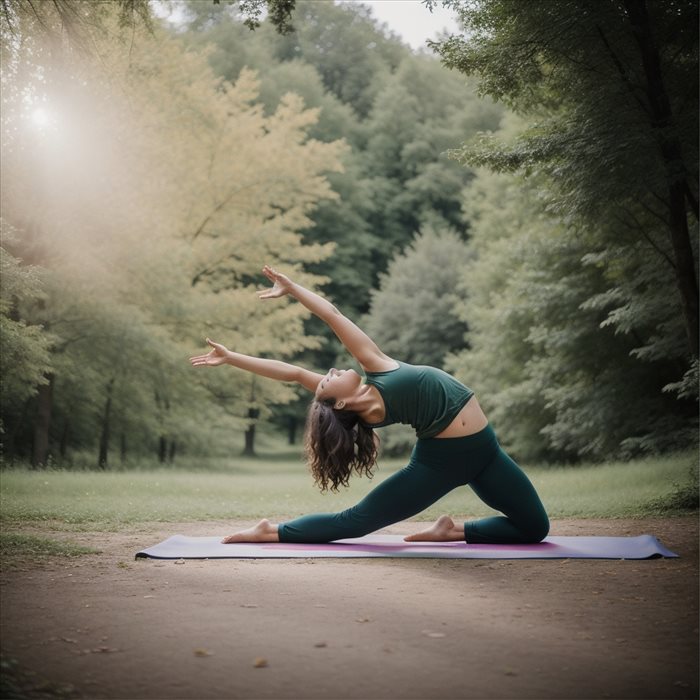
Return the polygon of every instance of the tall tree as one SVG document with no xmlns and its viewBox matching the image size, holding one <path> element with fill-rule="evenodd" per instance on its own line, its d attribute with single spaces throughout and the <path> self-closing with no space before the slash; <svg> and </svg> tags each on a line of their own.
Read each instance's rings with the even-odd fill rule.
<svg viewBox="0 0 700 700">
<path fill-rule="evenodd" d="M 31 399 L 45 385 L 48 389 L 51 366 L 50 359 L 51 338 L 38 325 L 30 323 L 22 318 L 20 309 L 28 303 L 33 303 L 44 295 L 41 280 L 41 271 L 35 267 L 22 265 L 20 261 L 4 249 L 0 249 L 0 335 L 2 339 L 2 351 L 0 355 L 0 433 L 6 453 L 12 458 L 16 452 L 15 442 L 21 427 L 22 420 L 27 420 Z M 6 222 L 2 221 L 2 238 L 5 243 L 12 240 L 16 234 Z"/>
<path fill-rule="evenodd" d="M 478 392 L 495 425 L 503 427 L 503 441 L 518 458 L 533 461 L 550 460 L 607 459 L 682 448 L 692 443 L 696 430 L 696 405 L 688 397 L 674 398 L 672 384 L 683 370 L 686 353 L 681 315 L 669 316 L 665 300 L 673 290 L 673 281 L 659 265 L 651 248 L 634 241 L 619 242 L 617 248 L 601 247 L 597 237 L 580 225 L 572 232 L 573 222 L 553 215 L 545 208 L 550 194 L 543 175 L 524 178 L 481 171 L 465 193 L 465 210 L 473 224 L 468 245 L 473 258 L 463 270 L 457 313 L 469 323 L 469 349 L 458 351 L 448 358 L 447 365 Z M 648 346 L 640 348 L 640 335 L 646 335 Z M 663 336 L 653 336 L 650 330 L 663 330 Z"/>
<path fill-rule="evenodd" d="M 462 149 L 461 158 L 472 165 L 485 164 L 498 170 L 544 171 L 559 196 L 550 205 L 563 215 L 576 217 L 596 227 L 616 220 L 659 254 L 659 262 L 673 274 L 685 325 L 688 356 L 698 357 L 697 236 L 690 233 L 690 224 L 698 225 L 698 108 L 698 4 L 693 0 L 597 2 L 582 0 L 533 0 L 525 4 L 514 0 L 443 0 L 443 4 L 456 10 L 469 38 L 454 36 L 434 45 L 448 66 L 479 78 L 482 92 L 503 101 L 522 114 L 538 117 L 514 145 L 503 146 L 488 139 Z"/>
<path fill-rule="evenodd" d="M 380 288 L 372 292 L 371 310 L 363 324 L 369 334 L 389 355 L 408 362 L 442 367 L 446 355 L 464 347 L 464 338 L 467 328 L 463 320 L 457 316 L 455 310 L 458 300 L 456 289 L 463 269 L 471 255 L 462 238 L 451 231 L 426 228 L 403 252 L 392 259 L 386 272 L 380 276 Z"/>
<path fill-rule="evenodd" d="M 471 175 L 444 156 L 444 152 L 478 131 L 497 128 L 502 110 L 489 101 L 478 101 L 459 75 L 446 72 L 432 56 L 416 56 L 374 20 L 368 8 L 360 3 L 335 4 L 324 0 L 299 3 L 294 15 L 294 32 L 282 37 L 266 23 L 250 34 L 235 15 L 202 3 L 190 3 L 183 38 L 193 46 L 210 45 L 210 62 L 217 73 L 234 81 L 246 64 L 260 72 L 262 102 L 268 110 L 289 89 L 303 96 L 306 106 L 320 108 L 320 118 L 311 133 L 322 141 L 344 137 L 351 149 L 343 159 L 344 171 L 329 178 L 340 199 L 321 203 L 312 217 L 315 224 L 304 233 L 307 240 L 334 244 L 333 256 L 323 263 L 323 271 L 332 279 L 325 291 L 358 317 L 369 309 L 369 292 L 387 266 L 389 259 L 408 245 L 424 221 L 444 218 L 453 228 L 466 229 L 460 214 L 461 189 Z"/>
<path fill-rule="evenodd" d="M 320 344 L 302 333 L 306 311 L 297 304 L 261 305 L 254 295 L 261 260 L 291 268 L 310 286 L 322 280 L 303 269 L 330 254 L 327 246 L 305 243 L 301 235 L 318 200 L 334 196 L 324 173 L 339 169 L 343 145 L 308 139 L 307 132 L 317 117 L 290 94 L 267 116 L 257 103 L 257 81 L 251 72 L 242 73 L 234 86 L 214 76 L 202 53 L 186 52 L 179 42 L 161 32 L 120 30 L 116 16 L 102 42 L 95 45 L 99 60 L 68 55 L 64 66 L 40 72 L 36 85 L 20 84 L 13 93 L 20 101 L 10 113 L 23 117 L 19 122 L 2 124 L 9 138 L 4 152 L 2 202 L 4 214 L 18 232 L 11 254 L 47 270 L 46 298 L 39 305 L 30 298 L 19 310 L 19 318 L 52 334 L 51 392 L 33 411 L 42 441 L 99 446 L 99 460 L 105 464 L 118 436 L 131 434 L 130 450 L 156 449 L 169 458 L 182 445 L 212 448 L 199 434 L 215 427 L 245 428 L 259 403 L 261 418 L 269 414 L 269 405 L 294 398 L 292 388 L 261 381 L 252 397 L 242 373 L 196 374 L 185 361 L 208 333 L 244 352 L 285 357 Z M 69 420 L 77 387 L 81 387 L 93 408 L 92 419 L 77 426 Z M 43 126 L 33 122 L 20 100 L 29 93 L 56 122 Z M 41 43 L 29 35 L 17 60 L 41 66 Z M 50 96 L 43 96 L 43 80 L 50 82 Z M 204 430 L 192 413 L 205 417 Z M 122 31 L 129 41 L 112 41 Z M 55 428 L 48 416 L 60 420 Z"/>
</svg>

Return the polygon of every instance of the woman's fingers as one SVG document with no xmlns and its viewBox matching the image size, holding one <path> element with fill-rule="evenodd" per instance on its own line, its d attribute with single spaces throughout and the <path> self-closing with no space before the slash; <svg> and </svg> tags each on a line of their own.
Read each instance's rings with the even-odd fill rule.
<svg viewBox="0 0 700 700">
<path fill-rule="evenodd" d="M 190 363 L 191 361 L 192 366 L 217 366 L 224 363 L 224 359 L 220 357 L 205 356 L 201 358 L 191 358 Z"/>
<path fill-rule="evenodd" d="M 190 357 L 190 361 L 193 366 L 212 365 L 220 364 L 222 357 L 219 353 L 223 350 L 223 346 L 210 340 L 209 338 L 206 338 L 206 342 L 213 348 L 208 353 Z"/>
</svg>

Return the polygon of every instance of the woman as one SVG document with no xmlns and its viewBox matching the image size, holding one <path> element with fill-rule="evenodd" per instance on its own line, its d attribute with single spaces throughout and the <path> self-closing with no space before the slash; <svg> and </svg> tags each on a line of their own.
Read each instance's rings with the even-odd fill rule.
<svg viewBox="0 0 700 700">
<path fill-rule="evenodd" d="M 449 516 L 441 516 L 432 527 L 404 539 L 408 541 L 465 541 L 469 543 L 535 543 L 545 538 L 549 529 L 548 517 L 531 482 L 513 460 L 505 454 L 471 390 L 440 369 L 405 364 L 388 357 L 360 328 L 342 314 L 328 301 L 267 266 L 262 271 L 274 286 L 257 294 L 264 300 L 290 295 L 328 324 L 365 372 L 365 383 L 357 371 L 331 369 L 325 376 L 284 362 L 241 355 L 207 339 L 211 352 L 191 358 L 192 366 L 214 366 L 229 364 L 268 378 L 297 383 L 315 394 L 307 419 L 305 450 L 312 472 L 322 490 L 348 484 L 351 472 L 370 475 L 376 461 L 377 441 L 372 429 L 398 422 L 410 424 L 416 429 L 418 439 L 408 465 L 382 482 L 355 506 L 339 513 L 308 515 L 276 525 L 264 518 L 255 526 L 226 537 L 222 542 L 289 542 L 320 543 L 358 537 L 420 513 L 457 486 L 468 484 L 487 505 L 505 514 L 456 525 Z"/>
</svg>

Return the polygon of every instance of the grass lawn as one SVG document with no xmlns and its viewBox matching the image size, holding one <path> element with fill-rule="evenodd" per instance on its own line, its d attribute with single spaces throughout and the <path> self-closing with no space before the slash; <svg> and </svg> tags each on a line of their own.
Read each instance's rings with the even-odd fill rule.
<svg viewBox="0 0 700 700">
<path fill-rule="evenodd" d="M 53 529 L 76 530 L 112 530 L 142 522 L 161 521 L 165 522 L 292 517 L 305 513 L 342 510 L 359 500 L 376 484 L 404 465 L 405 460 L 382 460 L 373 480 L 356 478 L 339 493 L 319 493 L 305 467 L 297 456 L 277 453 L 253 459 L 237 458 L 209 465 L 212 470 L 176 468 L 104 472 L 92 471 L 5 469 L 0 474 L 0 515 L 5 533 L 25 525 L 50 524 Z M 632 461 L 570 467 L 525 467 L 552 518 L 581 517 L 636 517 L 684 513 L 697 506 L 697 460 L 695 452 Z M 458 488 L 419 516 L 423 521 L 445 513 L 456 516 L 480 516 L 494 513 L 467 488 Z"/>
</svg>

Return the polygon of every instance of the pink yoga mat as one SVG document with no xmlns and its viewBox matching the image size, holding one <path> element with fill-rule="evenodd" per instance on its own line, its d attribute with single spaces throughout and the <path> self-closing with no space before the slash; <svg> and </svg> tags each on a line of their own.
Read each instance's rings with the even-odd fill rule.
<svg viewBox="0 0 700 700">
<path fill-rule="evenodd" d="M 656 557 L 677 557 L 678 555 L 664 547 L 656 538 L 650 535 L 631 537 L 581 537 L 573 536 L 549 537 L 537 544 L 503 545 L 469 544 L 462 542 L 433 543 L 405 542 L 401 535 L 371 535 L 324 544 L 254 543 L 221 544 L 222 537 L 190 537 L 175 535 L 158 544 L 138 552 L 135 558 L 182 559 L 252 558 L 368 558 L 372 557 L 512 559 L 541 558 L 645 559 Z"/>
</svg>

